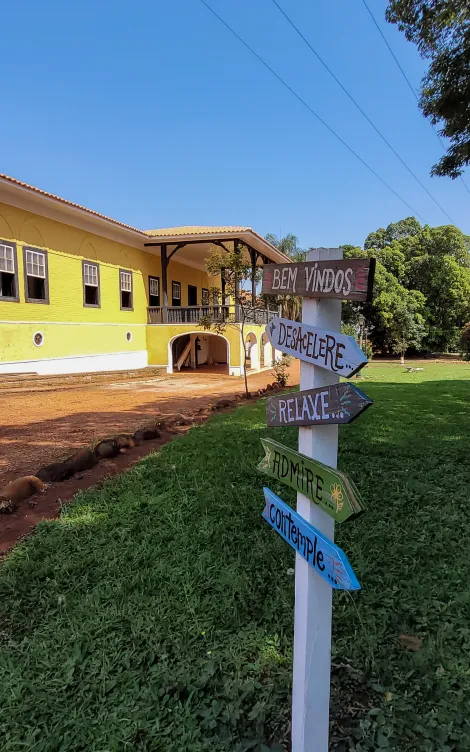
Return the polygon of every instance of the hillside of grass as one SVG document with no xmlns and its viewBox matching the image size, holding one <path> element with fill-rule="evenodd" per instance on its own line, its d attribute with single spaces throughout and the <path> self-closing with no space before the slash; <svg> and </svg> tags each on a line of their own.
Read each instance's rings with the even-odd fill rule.
<svg viewBox="0 0 470 752">
<path fill-rule="evenodd" d="M 263 453 L 259 438 L 266 435 L 295 447 L 296 429 L 266 429 L 264 400 L 211 419 L 142 461 L 131 471 L 77 497 L 58 520 L 43 523 L 0 564 L 0 748 L 6 752 L 29 750 L 36 752 L 120 752 L 125 749 L 158 752 L 281 752 L 288 749 L 293 626 L 294 552 L 261 518 L 265 478 L 255 468 Z M 469 752 L 468 699 L 470 695 L 470 590 L 468 586 L 470 390 L 470 365 L 432 364 L 421 373 L 405 374 L 398 365 L 369 366 L 358 384 L 376 402 L 364 415 L 340 431 L 340 468 L 354 478 L 368 509 L 358 521 L 337 526 L 336 542 L 345 550 L 364 589 L 358 593 L 334 592 L 331 748 L 336 750 L 416 752 Z M 274 482 L 269 486 L 292 504 L 294 492 Z"/>
</svg>

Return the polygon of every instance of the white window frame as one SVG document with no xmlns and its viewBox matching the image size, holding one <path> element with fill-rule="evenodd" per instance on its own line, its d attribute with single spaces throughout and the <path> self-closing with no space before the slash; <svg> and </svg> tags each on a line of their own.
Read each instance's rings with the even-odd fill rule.
<svg viewBox="0 0 470 752">
<path fill-rule="evenodd" d="M 120 269 L 119 272 L 120 296 L 120 306 L 121 310 L 133 310 L 133 279 L 132 272 L 124 269 Z M 130 306 L 122 306 L 122 292 L 126 292 L 130 293 Z"/>
<path fill-rule="evenodd" d="M 26 302 L 31 303 L 49 304 L 50 300 L 49 293 L 48 252 L 44 250 L 32 247 L 23 246 L 24 279 L 25 285 L 25 298 Z M 28 277 L 44 280 L 44 298 L 34 298 L 29 295 L 28 290 Z"/>
<path fill-rule="evenodd" d="M 19 282 L 17 262 L 17 248 L 15 243 L 3 240 L 0 240 L 0 252 L 2 252 L 2 256 L 0 259 L 0 273 L 8 274 L 13 276 L 13 289 L 14 295 L 8 295 L 0 294 L 0 301 L 5 302 L 19 302 Z"/>
<path fill-rule="evenodd" d="M 181 283 L 173 280 L 172 285 L 172 299 L 180 300 L 181 302 Z M 178 289 L 178 295 L 175 294 L 175 289 Z"/>
</svg>

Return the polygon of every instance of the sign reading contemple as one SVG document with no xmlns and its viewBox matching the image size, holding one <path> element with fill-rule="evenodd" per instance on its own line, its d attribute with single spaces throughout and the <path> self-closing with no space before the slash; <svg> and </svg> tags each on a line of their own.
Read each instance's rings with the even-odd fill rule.
<svg viewBox="0 0 470 752">
<path fill-rule="evenodd" d="M 371 400 L 358 388 L 347 382 L 279 396 L 268 397 L 266 405 L 267 426 L 304 426 L 349 423 L 372 404 Z"/>
<path fill-rule="evenodd" d="M 362 588 L 344 552 L 315 528 L 296 513 L 268 488 L 264 487 L 265 508 L 262 514 L 263 518 L 301 555 L 313 569 L 335 589 L 358 590 Z"/>
<path fill-rule="evenodd" d="M 369 362 L 367 358 L 353 337 L 345 335 L 339 332 L 328 331 L 312 326 L 278 317 L 275 317 L 265 328 L 270 342 L 274 348 L 282 352 L 290 354 L 308 363 L 319 366 L 347 378 L 353 375 Z"/>
<path fill-rule="evenodd" d="M 305 456 L 271 439 L 260 439 L 266 454 L 259 464 L 258 469 L 269 476 L 281 481 L 290 487 L 302 493 L 321 508 L 338 522 L 343 522 L 351 517 L 356 516 L 364 509 L 359 493 L 352 482 L 341 472 L 325 465 L 314 459 Z"/>
<path fill-rule="evenodd" d="M 263 270 L 262 293 L 270 295 L 295 294 L 304 297 L 330 298 L 355 301 L 371 301 L 375 269 L 375 258 L 369 259 L 346 259 L 331 261 L 315 261 L 290 264 L 270 264 L 265 266 Z"/>
</svg>

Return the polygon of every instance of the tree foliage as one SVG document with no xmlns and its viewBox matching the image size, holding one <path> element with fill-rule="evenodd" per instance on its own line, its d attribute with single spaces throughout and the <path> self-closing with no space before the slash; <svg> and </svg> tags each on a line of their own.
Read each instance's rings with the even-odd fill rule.
<svg viewBox="0 0 470 752">
<path fill-rule="evenodd" d="M 282 316 L 288 319 L 300 322 L 302 310 L 302 300 L 299 296 L 293 295 L 285 295 L 283 296 L 264 296 L 267 307 L 273 307 L 277 305 L 281 307 Z M 265 239 L 282 252 L 291 258 L 295 262 L 305 261 L 306 257 L 306 251 L 298 247 L 298 237 L 290 233 L 283 237 L 279 238 L 274 233 L 270 233 L 265 236 Z"/>
<path fill-rule="evenodd" d="M 421 83 L 420 109 L 433 125 L 441 125 L 440 134 L 450 139 L 450 145 L 446 153 L 432 169 L 431 174 L 457 178 L 470 161 L 470 5 L 467 0 L 391 0 L 385 14 L 388 21 L 397 25 L 405 34 L 407 39 L 415 43 L 422 57 L 430 61 L 428 70 Z"/>
<path fill-rule="evenodd" d="M 225 294 L 234 302 L 237 312 L 236 321 L 232 323 L 231 319 L 226 315 L 226 309 L 223 305 L 215 309 L 214 314 L 201 319 L 200 325 L 203 329 L 222 335 L 229 326 L 237 328 L 240 326 L 241 336 L 243 344 L 245 393 L 248 394 L 247 368 L 247 357 L 244 332 L 248 316 L 252 306 L 251 296 L 249 299 L 243 289 L 245 283 L 251 282 L 253 278 L 253 271 L 251 265 L 247 260 L 248 250 L 241 242 L 237 247 L 227 250 L 222 250 L 214 247 L 206 261 L 206 269 L 209 275 L 214 277 L 223 276 L 225 283 Z M 211 288 L 210 293 L 220 294 L 219 288 Z M 260 270 L 255 270 L 255 282 L 259 280 Z"/>
<path fill-rule="evenodd" d="M 403 347 L 425 348 L 431 350 L 452 350 L 458 347 L 461 327 L 470 317 L 470 239 L 454 226 L 423 227 L 413 218 L 408 218 L 368 234 L 363 249 L 349 245 L 343 246 L 344 257 L 374 256 L 377 260 L 373 302 L 364 304 L 346 303 L 343 308 L 343 320 L 355 324 L 360 311 L 365 315 L 369 332 L 375 348 L 379 350 L 401 352 Z"/>
</svg>

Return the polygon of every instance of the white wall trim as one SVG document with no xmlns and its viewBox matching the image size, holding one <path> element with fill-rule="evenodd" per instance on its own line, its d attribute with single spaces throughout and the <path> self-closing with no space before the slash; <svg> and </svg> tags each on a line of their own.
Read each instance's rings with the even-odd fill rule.
<svg viewBox="0 0 470 752">
<path fill-rule="evenodd" d="M 125 370 L 134 370 L 148 367 L 148 351 L 144 350 L 109 353 L 104 353 L 62 357 L 0 362 L 0 374 L 22 373 L 29 372 L 44 375 L 108 371 Z"/>
</svg>

